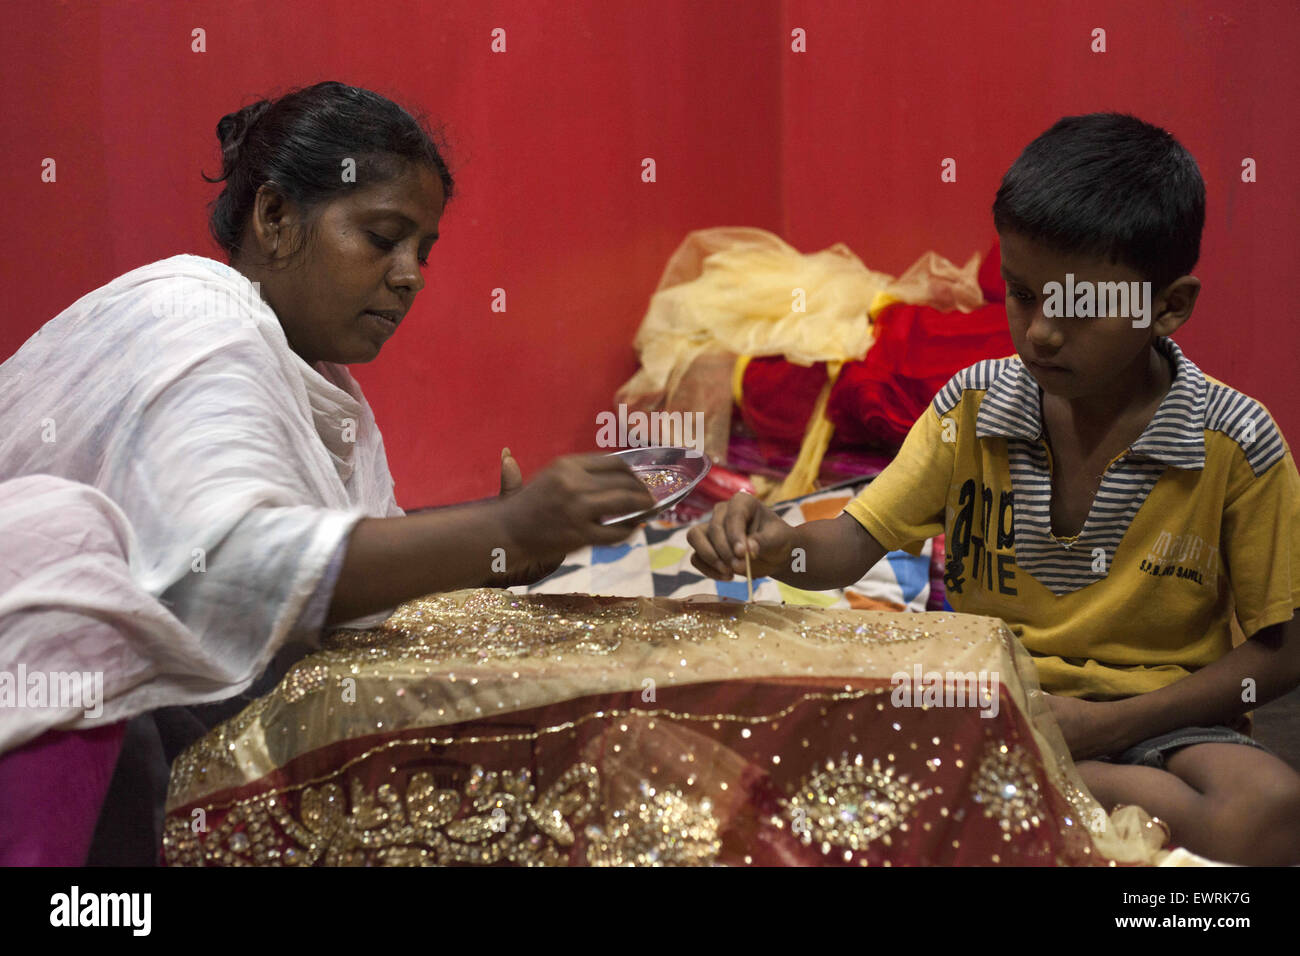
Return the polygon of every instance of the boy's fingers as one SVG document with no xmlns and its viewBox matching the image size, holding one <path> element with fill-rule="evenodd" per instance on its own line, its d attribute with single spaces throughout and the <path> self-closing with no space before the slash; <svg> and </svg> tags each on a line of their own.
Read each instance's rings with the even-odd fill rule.
<svg viewBox="0 0 1300 956">
<path fill-rule="evenodd" d="M 721 572 L 715 567 L 702 559 L 700 553 L 696 552 L 691 555 L 691 562 L 694 567 L 709 578 L 720 580 L 730 580 L 732 576 L 729 572 L 725 574 Z"/>
<path fill-rule="evenodd" d="M 689 531 L 687 539 L 693 550 L 692 563 L 710 577 L 722 579 L 730 578 L 730 572 L 724 567 L 710 541 L 704 527 L 696 526 Z"/>
<path fill-rule="evenodd" d="M 746 552 L 750 528 L 758 505 L 757 499 L 742 492 L 730 501 L 724 518 L 726 537 L 731 546 L 728 550 L 742 558 Z"/>
<path fill-rule="evenodd" d="M 726 530 L 726 525 L 731 506 L 728 502 L 715 506 L 714 515 L 707 528 L 707 538 L 713 549 L 719 568 L 726 568 L 730 573 L 735 556 L 731 542 Z M 721 508 L 722 514 L 718 513 Z"/>
<path fill-rule="evenodd" d="M 751 533 L 749 538 L 752 554 L 763 554 L 778 544 L 786 530 L 786 522 L 781 517 L 777 517 Z"/>
</svg>

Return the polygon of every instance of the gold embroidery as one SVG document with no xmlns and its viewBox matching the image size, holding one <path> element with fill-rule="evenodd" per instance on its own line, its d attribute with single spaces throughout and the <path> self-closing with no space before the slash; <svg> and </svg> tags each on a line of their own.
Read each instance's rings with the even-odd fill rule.
<svg viewBox="0 0 1300 956">
<path fill-rule="evenodd" d="M 358 778 L 350 780 L 350 800 L 345 808 L 342 789 L 336 782 L 302 790 L 296 817 L 283 797 L 270 796 L 234 807 L 203 842 L 182 817 L 169 818 L 164 835 L 165 854 L 173 865 L 310 865 L 319 861 L 331 866 L 366 865 L 438 865 L 451 863 L 547 865 L 565 865 L 576 838 L 570 822 L 583 820 L 595 806 L 599 775 L 592 765 L 577 763 L 538 799 L 528 771 L 511 774 L 474 767 L 461 791 L 437 787 L 430 772 L 413 775 L 402 797 L 388 783 L 367 794 Z"/>
<path fill-rule="evenodd" d="M 783 812 L 793 832 L 804 844 L 821 843 L 823 852 L 829 853 L 831 847 L 859 850 L 903 824 L 919 802 L 935 791 L 922 788 L 905 774 L 895 777 L 895 767 L 882 768 L 879 759 L 872 759 L 869 769 L 860 753 L 850 761 L 846 755 L 837 763 L 827 761 L 825 769 L 806 778 L 792 797 L 783 803 Z M 775 817 L 772 823 L 783 826 L 781 818 Z"/>
<path fill-rule="evenodd" d="M 442 747 L 471 744 L 535 741 L 551 735 L 562 734 L 586 723 L 632 716 L 698 722 L 726 723 L 757 726 L 786 718 L 804 704 L 811 701 L 844 702 L 891 693 L 891 687 L 886 685 L 839 692 L 808 692 L 800 695 L 790 704 L 773 712 L 755 715 L 723 713 L 695 713 L 665 709 L 647 709 L 635 708 L 602 710 L 533 731 L 496 734 L 442 734 L 386 741 L 363 752 L 337 770 L 344 771 L 386 749 L 415 746 Z M 202 787 L 212 765 L 236 769 L 232 754 L 250 725 L 254 724 L 272 699 L 271 695 L 256 701 L 234 718 L 220 725 L 177 757 L 173 764 L 170 788 L 172 794 L 183 793 Z M 205 810 L 224 809 L 236 803 L 209 803 Z M 319 783 L 323 777 L 306 783 Z"/>
<path fill-rule="evenodd" d="M 889 644 L 930 638 L 928 627 L 891 622 L 883 627 L 852 616 L 821 616 L 811 625 L 798 611 L 786 616 L 784 608 L 746 607 L 723 603 L 709 604 L 573 595 L 530 595 L 522 598 L 505 590 L 481 589 L 462 600 L 441 594 L 405 603 L 380 627 L 364 631 L 338 630 L 325 639 L 326 652 L 313 659 L 337 665 L 354 661 L 467 659 L 478 662 L 564 653 L 611 655 L 626 640 L 652 643 L 739 640 L 738 624 L 757 615 L 773 616 L 787 632 L 818 643 Z"/>
<path fill-rule="evenodd" d="M 985 816 L 998 821 L 1004 831 L 1016 827 L 1026 831 L 1038 827 L 1047 815 L 1042 800 L 1033 757 L 1021 747 L 990 740 L 986 747 L 971 787 L 973 800 L 982 806 Z"/>
<path fill-rule="evenodd" d="M 934 638 L 930 628 L 940 625 L 958 639 L 960 654 L 981 643 L 997 654 L 1004 626 L 973 619 L 956 622 L 941 614 L 826 611 L 814 614 L 800 608 L 578 595 L 518 595 L 500 589 L 480 589 L 426 597 L 403 604 L 382 626 L 365 631 L 339 629 L 325 639 L 325 649 L 300 662 L 275 689 L 201 739 L 174 761 L 168 804 L 173 807 L 248 784 L 325 742 L 423 727 L 454 726 L 489 714 L 526 710 L 548 701 L 550 689 L 575 694 L 579 689 L 529 678 L 568 672 L 568 661 L 595 656 L 604 658 L 599 672 L 578 666 L 573 674 L 591 674 L 589 690 L 640 695 L 647 677 L 662 686 L 702 680 L 744 679 L 747 671 L 763 676 L 787 667 L 818 674 L 842 668 L 848 676 L 874 675 L 874 651 L 894 653 L 889 647 Z M 731 645 L 745 644 L 753 649 L 738 653 Z"/>
<path fill-rule="evenodd" d="M 694 803 L 676 789 L 656 789 L 643 781 L 640 786 L 640 795 L 612 813 L 602 826 L 590 825 L 586 831 L 588 842 L 588 864 L 598 866 L 652 866 L 709 865 L 714 862 L 721 847 L 718 837 L 719 822 L 712 814 L 712 803 L 706 798 Z"/>
</svg>

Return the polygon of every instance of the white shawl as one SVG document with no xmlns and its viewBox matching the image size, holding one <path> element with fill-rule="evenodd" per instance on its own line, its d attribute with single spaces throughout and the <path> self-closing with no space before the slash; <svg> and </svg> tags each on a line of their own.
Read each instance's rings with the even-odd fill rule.
<svg viewBox="0 0 1300 956">
<path fill-rule="evenodd" d="M 148 677 L 112 668 L 104 674 L 104 720 L 121 719 L 159 706 L 207 701 L 234 695 L 254 681 L 288 637 L 335 551 L 362 517 L 400 516 L 380 434 L 359 386 L 344 367 L 323 361 L 310 367 L 292 351 L 273 311 L 243 274 L 214 260 L 182 254 L 135 270 L 88 294 L 43 327 L 0 369 L 0 482 L 43 473 L 98 488 L 120 511 L 77 496 L 84 517 L 95 511 L 127 543 L 119 560 L 129 562 L 129 582 L 160 601 L 176 623 L 168 655 L 154 637 L 141 645 L 130 626 L 115 629 L 138 657 L 155 662 Z M 0 628 L 0 671 L 34 670 L 66 637 L 54 628 L 15 643 Z M 128 587 L 115 599 L 109 591 L 96 595 L 97 615 L 108 622 L 139 613 L 139 596 Z M 41 590 L 42 609 L 84 606 L 87 594 L 78 579 L 64 575 L 56 591 Z M 26 581 L 0 592 L 0 607 L 24 615 Z M 0 566 L 20 567 L 33 556 L 0 543 Z M 10 521 L 25 514 L 12 492 L 6 499 Z M 349 624 L 362 627 L 384 620 L 385 612 Z M 97 647 L 85 659 L 108 659 Z"/>
</svg>

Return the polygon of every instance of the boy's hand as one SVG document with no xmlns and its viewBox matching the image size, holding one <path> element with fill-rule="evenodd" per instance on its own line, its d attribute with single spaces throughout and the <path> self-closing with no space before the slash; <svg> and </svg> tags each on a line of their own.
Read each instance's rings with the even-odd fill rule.
<svg viewBox="0 0 1300 956">
<path fill-rule="evenodd" d="M 690 530 L 687 540 L 693 549 L 692 564 L 708 577 L 721 580 L 730 580 L 734 574 L 744 574 L 746 570 L 745 554 L 747 550 L 750 556 L 750 569 L 754 577 L 773 576 L 787 567 L 794 542 L 794 529 L 752 495 L 742 492 L 715 507 L 707 526 L 698 525 Z"/>
<path fill-rule="evenodd" d="M 1115 730 L 1111 718 L 1112 712 L 1107 702 L 1095 702 L 1044 693 L 1046 700 L 1056 718 L 1072 757 L 1077 761 L 1104 755 L 1117 751 Z"/>
</svg>

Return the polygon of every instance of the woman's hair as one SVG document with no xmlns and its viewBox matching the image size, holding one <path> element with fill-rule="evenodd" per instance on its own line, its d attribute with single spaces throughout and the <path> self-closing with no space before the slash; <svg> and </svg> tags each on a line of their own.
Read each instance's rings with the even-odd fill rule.
<svg viewBox="0 0 1300 956">
<path fill-rule="evenodd" d="M 1205 218 L 1206 190 L 1197 165 L 1190 153 L 1168 132 L 1127 114 L 1096 113 L 1063 118 L 1029 144 L 1004 176 L 992 209 L 997 230 L 1015 232 L 1063 253 L 1105 257 L 1135 270 L 1159 290 L 1191 270 L 1197 262 Z"/>
<path fill-rule="evenodd" d="M 330 81 L 292 91 L 274 100 L 264 99 L 222 117 L 215 128 L 222 150 L 222 174 L 205 181 L 226 183 L 210 207 L 210 230 L 217 243 L 231 255 L 237 253 L 260 186 L 270 183 L 282 196 L 308 211 L 322 202 L 363 185 L 371 185 L 396 177 L 410 162 L 427 166 L 440 177 L 447 200 L 453 195 L 453 179 L 427 124 L 385 97 L 368 90 Z M 355 162 L 355 175 L 346 176 L 347 159 Z"/>
</svg>

